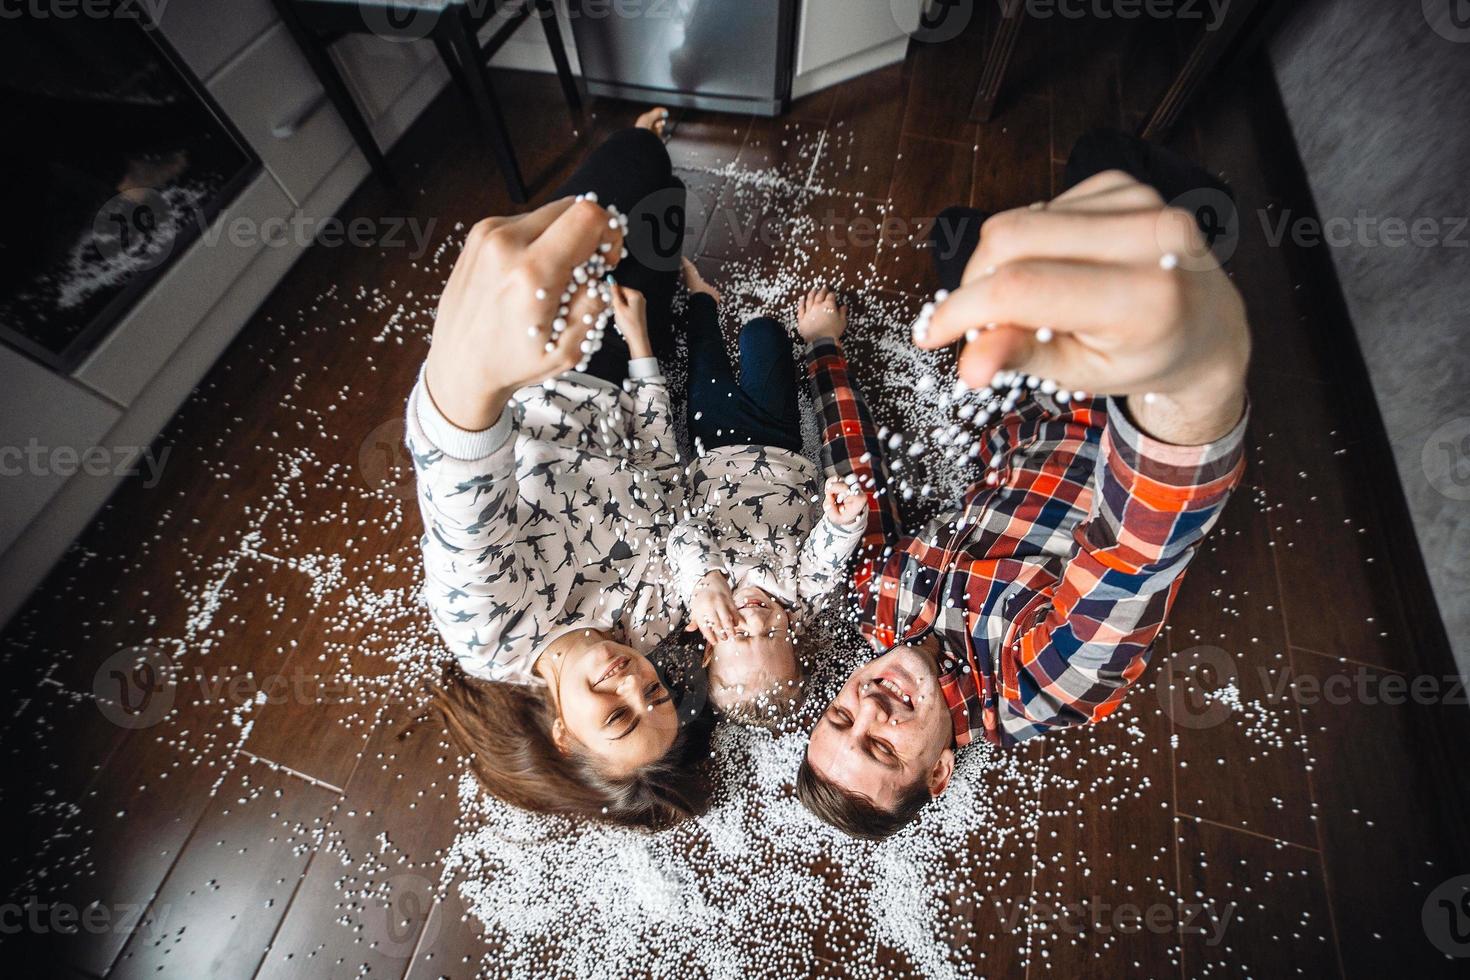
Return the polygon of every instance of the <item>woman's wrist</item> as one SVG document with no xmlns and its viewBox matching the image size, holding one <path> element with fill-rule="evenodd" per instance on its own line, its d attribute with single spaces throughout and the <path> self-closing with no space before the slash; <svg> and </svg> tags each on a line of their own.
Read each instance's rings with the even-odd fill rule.
<svg viewBox="0 0 1470 980">
<path fill-rule="evenodd" d="M 479 432 L 491 428 L 500 417 L 510 400 L 514 390 L 485 385 L 484 381 L 464 376 L 464 372 L 435 358 L 432 349 L 425 368 L 425 383 L 428 394 L 439 414 L 456 427 L 471 432 Z"/>
</svg>

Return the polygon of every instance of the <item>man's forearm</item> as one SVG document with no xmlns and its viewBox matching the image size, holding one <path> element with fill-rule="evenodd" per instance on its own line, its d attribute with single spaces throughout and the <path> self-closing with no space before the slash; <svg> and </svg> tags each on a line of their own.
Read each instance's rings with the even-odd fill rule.
<svg viewBox="0 0 1470 980">
<path fill-rule="evenodd" d="M 1199 446 L 1214 442 L 1224 437 L 1236 426 L 1245 410 L 1246 396 L 1243 379 L 1222 383 L 1215 391 L 1204 390 L 1187 396 L 1153 395 L 1131 395 L 1126 400 L 1128 414 L 1140 429 L 1153 439 L 1176 446 Z"/>
</svg>

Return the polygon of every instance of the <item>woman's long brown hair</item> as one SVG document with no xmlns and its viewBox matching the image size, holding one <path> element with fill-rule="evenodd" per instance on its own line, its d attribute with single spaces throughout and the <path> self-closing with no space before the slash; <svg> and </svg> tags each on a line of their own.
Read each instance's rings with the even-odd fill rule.
<svg viewBox="0 0 1470 980">
<path fill-rule="evenodd" d="M 659 760 L 628 775 L 615 777 L 599 771 L 594 758 L 575 751 L 563 753 L 551 735 L 556 712 L 543 687 L 482 681 L 468 676 L 456 665 L 450 665 L 441 683 L 434 686 L 434 704 L 452 739 L 487 792 L 505 802 L 530 811 L 587 818 L 625 826 L 657 830 L 706 811 L 711 793 L 702 762 L 708 755 L 709 725 L 702 717 L 682 726 L 669 751 Z"/>
</svg>

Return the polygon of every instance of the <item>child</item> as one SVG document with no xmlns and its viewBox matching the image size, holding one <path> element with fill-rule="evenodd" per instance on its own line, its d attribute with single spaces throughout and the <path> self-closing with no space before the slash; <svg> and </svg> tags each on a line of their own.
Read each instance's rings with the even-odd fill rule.
<svg viewBox="0 0 1470 980">
<path fill-rule="evenodd" d="M 685 276 L 690 292 L 689 429 L 699 455 L 690 471 L 689 518 L 675 527 L 669 538 L 669 557 L 676 587 L 691 611 L 690 631 L 697 629 L 705 636 L 710 699 L 716 709 L 735 721 L 775 728 L 801 704 L 802 676 L 794 650 L 794 633 L 841 577 L 866 524 L 867 499 L 837 479 L 826 482 L 821 516 L 817 512 L 817 467 L 803 455 L 794 363 L 785 327 L 770 318 L 754 318 L 740 332 L 740 376 L 730 365 L 718 325 L 718 294 L 685 259 Z M 846 319 L 831 290 L 813 289 L 801 302 L 799 317 Z"/>
</svg>

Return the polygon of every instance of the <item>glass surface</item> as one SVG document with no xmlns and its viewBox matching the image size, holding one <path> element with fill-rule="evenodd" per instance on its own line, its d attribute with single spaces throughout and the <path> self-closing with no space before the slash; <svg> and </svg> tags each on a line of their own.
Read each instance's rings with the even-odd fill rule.
<svg viewBox="0 0 1470 980">
<path fill-rule="evenodd" d="M 771 98 L 775 94 L 783 53 L 779 46 L 782 0 L 634 0 L 620 5 L 612 0 L 583 0 L 572 6 L 571 19 L 582 70 L 589 81 L 615 83 L 717 97 Z"/>
<path fill-rule="evenodd" d="M 138 19 L 80 17 L 10 20 L 0 32 L 0 117 L 6 137 L 0 156 L 0 191 L 5 207 L 0 239 L 0 337 L 40 361 L 63 370 L 77 364 L 161 272 L 194 239 L 258 166 L 254 157 L 217 116 L 150 25 Z"/>
</svg>

